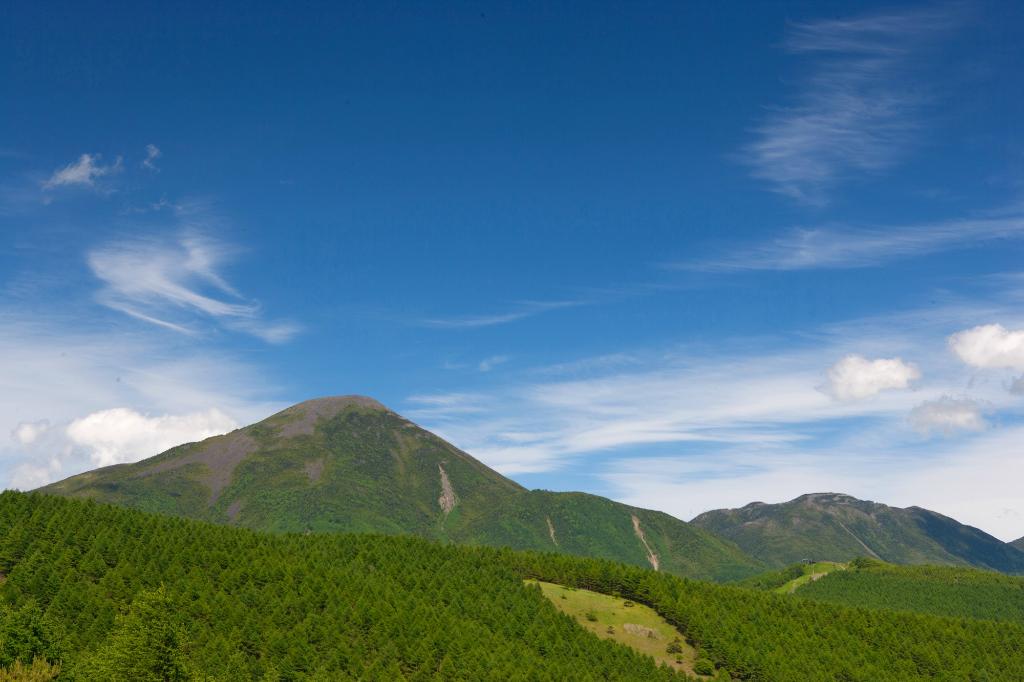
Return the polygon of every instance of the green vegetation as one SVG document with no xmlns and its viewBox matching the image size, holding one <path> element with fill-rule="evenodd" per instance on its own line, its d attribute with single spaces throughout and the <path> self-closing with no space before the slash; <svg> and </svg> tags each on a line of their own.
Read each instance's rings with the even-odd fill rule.
<svg viewBox="0 0 1024 682">
<path fill-rule="evenodd" d="M 742 508 L 710 511 L 696 517 L 691 523 L 735 543 L 748 554 L 770 567 L 780 568 L 805 561 L 848 562 L 862 555 L 898 564 L 935 564 L 971 566 L 1010 573 L 1024 573 L 1024 552 L 983 532 L 936 513 L 916 507 L 902 509 L 832 493 L 807 494 L 783 504 L 752 503 Z"/>
<path fill-rule="evenodd" d="M 681 673 L 656 665 L 651 658 L 588 632 L 584 623 L 559 612 L 539 589 L 523 586 L 526 577 L 592 591 L 651 607 L 702 653 L 693 669 L 723 668 L 740 680 L 870 680 L 874 682 L 928 680 L 1024 680 L 1024 628 L 1020 624 L 858 608 L 697 581 L 598 559 L 436 543 L 413 537 L 328 534 L 268 534 L 44 495 L 7 492 L 0 497 L 0 668 L 37 661 L 60 666 L 60 679 L 359 680 L 680 680 Z M 809 589 L 848 572 L 840 572 L 800 589 Z M 591 605 L 601 627 L 601 612 Z"/>
<path fill-rule="evenodd" d="M 649 605 L 684 634 L 718 667 L 728 670 L 735 678 L 750 680 L 860 680 L 904 682 L 915 680 L 1024 680 L 1024 627 L 1016 624 L 839 606 L 738 587 L 702 583 L 591 559 L 572 559 L 556 555 L 513 555 L 523 561 L 522 571 L 537 579 L 619 596 Z"/>
<path fill-rule="evenodd" d="M 623 599 L 579 588 L 572 588 L 545 582 L 528 581 L 528 584 L 538 585 L 545 596 L 560 610 L 576 620 L 584 627 L 598 636 L 626 645 L 670 667 L 690 674 L 694 674 L 694 664 L 698 657 L 696 650 L 686 642 L 682 634 L 649 607 L 624 601 Z"/>
<path fill-rule="evenodd" d="M 412 537 L 320 534 L 269 535 L 55 497 L 7 492 L 0 495 L 0 599 L 0 667 L 35 660 L 61 665 L 61 680 L 453 680 L 678 679 L 678 674 L 627 648 L 595 638 L 557 611 L 537 589 L 526 589 L 509 551 L 440 545 Z"/>
<path fill-rule="evenodd" d="M 953 567 L 913 566 L 898 566 L 868 559 L 861 559 L 852 563 L 851 570 L 831 574 L 826 578 L 799 588 L 796 594 L 807 599 L 874 608 L 912 611 L 949 616 L 988 619 L 1024 623 L 1024 578 L 985 571 Z"/>
<path fill-rule="evenodd" d="M 769 590 L 779 593 L 787 594 L 792 593 L 807 583 L 817 581 L 832 572 L 845 569 L 847 564 L 832 562 L 817 562 L 808 564 L 797 564 L 778 571 L 769 572 L 748 578 L 734 583 L 741 586 L 762 590 Z"/>
<path fill-rule="evenodd" d="M 662 571 L 719 581 L 740 578 L 764 569 L 731 543 L 663 513 L 633 508 L 594 495 L 526 490 L 461 451 L 368 398 L 344 397 L 315 400 L 294 406 L 255 425 L 197 443 L 182 445 L 145 461 L 87 472 L 44 488 L 49 493 L 112 503 L 144 510 L 275 532 L 364 532 L 411 535 L 463 544 L 500 546 L 600 557 L 646 567 L 652 561 L 632 522 L 634 515 Z"/>
</svg>

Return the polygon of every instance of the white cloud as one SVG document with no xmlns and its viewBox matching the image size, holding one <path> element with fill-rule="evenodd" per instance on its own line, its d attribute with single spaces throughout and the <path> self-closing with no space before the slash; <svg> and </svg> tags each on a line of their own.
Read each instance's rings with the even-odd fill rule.
<svg viewBox="0 0 1024 682">
<path fill-rule="evenodd" d="M 724 256 L 669 265 L 676 269 L 710 272 L 755 271 L 769 270 L 792 271 L 822 268 L 853 268 L 872 267 L 903 258 L 909 258 L 999 240 L 1024 238 L 1024 216 L 1018 212 L 998 217 L 966 218 L 928 224 L 897 225 L 863 228 L 832 226 L 794 229 L 770 242 L 747 248 L 739 248 Z"/>
<path fill-rule="evenodd" d="M 196 316 L 212 319 L 229 328 L 250 334 L 271 343 L 283 343 L 294 337 L 300 327 L 290 322 L 267 322 L 262 319 L 260 305 L 243 297 L 217 272 L 233 251 L 223 243 L 195 234 L 187 234 L 175 242 L 148 240 L 131 240 L 109 244 L 88 254 L 88 263 L 94 274 L 106 284 L 97 299 L 106 306 L 135 318 L 179 333 L 198 334 L 193 322 Z"/>
<path fill-rule="evenodd" d="M 50 424 L 48 420 L 43 419 L 35 422 L 23 422 L 18 424 L 12 432 L 12 438 L 18 443 L 22 445 L 30 445 L 37 441 L 41 435 L 45 434 L 50 428 Z"/>
<path fill-rule="evenodd" d="M 440 328 L 463 329 L 486 327 L 511 323 L 550 311 L 582 305 L 586 305 L 587 301 L 564 300 L 566 301 L 525 301 L 519 304 L 517 309 L 509 312 L 485 315 L 445 318 L 435 318 L 425 319 L 420 322 L 423 326 Z"/>
<path fill-rule="evenodd" d="M 100 466 L 137 461 L 164 451 L 176 445 L 226 433 L 238 427 L 237 423 L 227 415 L 215 408 L 206 411 L 180 415 L 164 415 L 152 417 L 127 408 L 114 408 L 96 412 L 75 420 L 68 425 L 66 431 L 70 442 L 86 451 L 92 464 Z"/>
<path fill-rule="evenodd" d="M 63 186 L 74 186 L 95 187 L 98 179 L 119 172 L 122 167 L 122 160 L 119 156 L 114 164 L 105 166 L 100 165 L 101 155 L 82 154 L 78 160 L 54 172 L 48 180 L 43 183 L 45 190 Z"/>
<path fill-rule="evenodd" d="M 656 509 L 686 520 L 711 509 L 742 506 L 752 501 L 780 503 L 810 492 L 839 492 L 900 507 L 915 505 L 936 511 L 1009 541 L 1024 535 L 1024 496 L 1020 495 L 1019 483 L 1024 477 L 1024 426 L 986 433 L 966 442 L 925 443 L 912 453 L 890 450 L 882 453 L 874 446 L 864 449 L 848 444 L 831 445 L 825 452 L 791 450 L 784 448 L 707 453 L 690 456 L 627 459 L 609 464 L 600 475 L 610 487 L 609 494 L 624 503 Z"/>
<path fill-rule="evenodd" d="M 888 416 L 901 419 L 914 403 L 911 397 L 892 393 L 867 402 L 833 400 L 816 388 L 821 376 L 812 369 L 821 359 L 822 351 L 808 350 L 789 353 L 718 357 L 652 356 L 654 365 L 594 378 L 519 385 L 491 394 L 445 394 L 415 397 L 408 416 L 451 438 L 453 442 L 504 473 L 542 472 L 560 468 L 582 455 L 619 449 L 688 443 L 714 449 L 729 444 L 795 442 L 809 437 L 803 428 L 814 423 L 865 416 Z"/>
<path fill-rule="evenodd" d="M 988 425 L 982 414 L 985 406 L 977 401 L 967 398 L 954 398 L 947 395 L 938 399 L 924 402 L 914 408 L 909 415 L 909 421 L 915 428 L 924 433 L 938 432 L 947 435 L 959 430 L 974 431 L 983 431 Z"/>
<path fill-rule="evenodd" d="M 984 368 L 1001 368 L 1024 369 L 1024 330 L 1008 330 L 1000 324 L 985 324 L 956 333 L 949 338 L 949 345 L 953 352 L 965 363 L 973 367 Z"/>
<path fill-rule="evenodd" d="M 478 364 L 478 370 L 481 372 L 489 372 L 497 366 L 506 363 L 510 358 L 506 355 L 494 355 L 496 356 L 491 356 L 482 360 Z"/>
<path fill-rule="evenodd" d="M 1000 380 L 972 374 L 947 348 L 947 331 L 989 319 L 1017 320 L 1020 288 L 1009 292 L 1004 281 L 992 282 L 996 289 L 974 299 L 941 297 L 934 305 L 802 330 L 799 337 L 731 338 L 708 353 L 688 345 L 673 349 L 643 349 L 567 363 L 568 373 L 528 369 L 490 390 L 457 391 L 410 398 L 408 416 L 508 475 L 549 473 L 542 485 L 559 489 L 558 471 L 570 472 L 576 481 L 598 476 L 611 487 L 587 490 L 687 518 L 711 508 L 742 505 L 758 499 L 777 503 L 813 491 L 838 491 L 899 506 L 922 505 L 1004 537 L 1024 536 L 1024 526 L 1012 522 L 1024 510 L 1024 499 L 1010 482 L 1021 465 L 1024 408 Z M 998 414 L 990 431 L 961 430 L 961 437 L 947 440 L 923 439 L 908 416 L 927 398 L 961 394 L 967 385 L 981 415 Z M 822 368 L 858 352 L 863 375 L 840 392 L 846 396 L 876 392 L 869 400 L 835 400 L 822 390 Z M 945 421 L 972 426 L 970 416 L 947 409 Z M 922 426 L 926 413 L 940 432 L 938 409 L 917 411 Z M 957 489 L 957 479 L 976 481 L 977 487 Z M 604 362 L 603 357 L 629 358 L 628 362 Z M 927 374 L 900 358 L 912 357 Z M 990 469 L 962 475 L 976 465 Z M 934 490 L 921 487 L 923 479 L 935 484 Z M 571 377 L 578 368 L 585 368 L 584 377 Z"/>
<path fill-rule="evenodd" d="M 128 453 L 155 454 L 154 449 L 175 439 L 159 436 L 173 433 L 185 441 L 211 429 L 255 422 L 286 406 L 267 397 L 280 389 L 269 382 L 265 372 L 222 353 L 169 346 L 163 338 L 133 330 L 93 327 L 88 319 L 72 319 L 44 324 L 33 316 L 14 315 L 0 311 L 0 434 L 11 434 L 9 439 L 0 438 L 0 486 L 32 487 L 94 467 L 93 453 L 106 446 L 104 457 L 125 457 Z M 156 435 L 149 439 L 137 435 L 131 442 L 103 444 L 96 431 L 76 431 L 79 441 L 71 440 L 66 427 L 77 420 L 87 425 L 99 419 L 84 419 L 114 406 L 125 406 L 147 420 Z M 194 431 L 188 425 L 198 425 Z"/>
<path fill-rule="evenodd" d="M 855 354 L 850 354 L 838 361 L 829 369 L 826 390 L 838 400 L 859 400 L 873 396 L 885 390 L 908 388 L 912 382 L 922 377 L 920 371 L 913 363 L 906 363 L 900 358 L 883 358 L 870 360 Z"/>
<path fill-rule="evenodd" d="M 868 173 L 885 169 L 898 161 L 908 145 L 917 126 L 917 114 L 927 99 L 920 85 L 907 77 L 913 55 L 953 24 L 955 18 L 948 12 L 930 10 L 794 24 L 785 46 L 792 52 L 815 57 L 812 74 L 804 80 L 794 105 L 776 110 L 757 128 L 758 139 L 743 150 L 755 177 L 769 182 L 777 192 L 806 203 L 821 204 L 826 202 L 826 192 L 834 183 L 851 173 Z"/>
<path fill-rule="evenodd" d="M 162 156 L 161 150 L 153 144 L 146 144 L 146 158 L 141 162 L 141 166 L 147 169 L 155 172 L 159 172 L 159 169 L 156 164 L 156 160 Z"/>
</svg>

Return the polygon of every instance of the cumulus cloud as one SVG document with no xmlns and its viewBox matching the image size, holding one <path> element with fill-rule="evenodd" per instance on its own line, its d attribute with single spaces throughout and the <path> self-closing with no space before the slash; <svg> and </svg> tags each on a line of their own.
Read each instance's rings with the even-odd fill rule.
<svg viewBox="0 0 1024 682">
<path fill-rule="evenodd" d="M 912 382 L 922 377 L 919 370 L 913 363 L 905 363 L 901 358 L 879 359 L 870 360 L 856 354 L 846 356 L 832 366 L 828 371 L 828 380 L 825 389 L 835 398 L 842 401 L 864 399 L 875 395 L 885 390 L 908 388 Z"/>
<path fill-rule="evenodd" d="M 217 409 L 181 414 L 147 415 L 129 408 L 113 408 L 97 411 L 65 423 L 52 424 L 47 420 L 20 423 L 11 433 L 14 446 L 25 458 L 10 470 L 9 485 L 19 489 L 36 488 L 78 471 L 86 461 L 91 468 L 136 461 L 158 454 L 176 445 L 200 440 L 225 433 L 238 427 L 237 423 L 225 413 Z"/>
<path fill-rule="evenodd" d="M 1000 324 L 985 324 L 953 334 L 949 339 L 949 348 L 965 363 L 976 368 L 1001 368 L 1024 369 L 1024 330 L 1009 330 Z"/>
<path fill-rule="evenodd" d="M 71 422 L 66 428 L 67 436 L 73 445 L 84 449 L 93 465 L 100 466 L 137 461 L 164 451 L 176 445 L 200 440 L 225 433 L 238 427 L 237 423 L 226 414 L 216 409 L 181 415 L 148 416 L 127 408 L 115 408 L 96 412 Z"/>
<path fill-rule="evenodd" d="M 14 440 L 21 445 L 30 445 L 34 443 L 51 428 L 48 420 L 43 419 L 35 422 L 21 422 L 16 426 L 11 435 Z"/>
<path fill-rule="evenodd" d="M 188 234 L 173 242 L 143 239 L 115 242 L 88 253 L 88 263 L 93 272 L 105 285 L 97 297 L 99 301 L 110 308 L 157 326 L 185 334 L 199 333 L 193 324 L 197 315 L 214 320 L 227 327 L 253 335 L 270 343 L 284 343 L 299 333 L 299 326 L 289 322 L 267 322 L 262 319 L 260 305 L 246 299 L 223 278 L 218 270 L 232 254 L 232 249 L 225 244 L 196 234 Z"/>
<path fill-rule="evenodd" d="M 155 172 L 160 171 L 156 164 L 156 160 L 162 156 L 161 150 L 156 146 L 152 144 L 148 144 L 146 147 L 146 158 L 141 162 L 142 167 Z"/>
<path fill-rule="evenodd" d="M 229 429 L 236 423 L 250 424 L 285 407 L 286 403 L 270 399 L 281 391 L 260 368 L 224 352 L 168 344 L 163 336 L 140 330 L 111 332 L 109 325 L 97 329 L 86 316 L 58 325 L 30 316 L 9 314 L 0 305 L 0 487 L 30 488 L 95 467 L 97 463 L 155 454 L 166 447 Z M 123 406 L 141 417 L 123 419 L 125 429 L 135 424 L 130 440 L 116 441 L 102 437 L 99 417 L 113 406 Z M 67 428 L 77 422 L 73 440 Z"/>
<path fill-rule="evenodd" d="M 81 155 L 78 160 L 54 172 L 49 179 L 42 184 L 45 189 L 51 189 L 64 186 L 72 186 L 95 187 L 98 179 L 121 171 L 122 165 L 122 157 L 117 157 L 114 164 L 104 166 L 100 164 L 101 155 L 85 154 Z"/>
<path fill-rule="evenodd" d="M 967 398 L 954 398 L 947 395 L 938 399 L 924 402 L 914 408 L 909 415 L 909 420 L 912 426 L 923 433 L 939 432 L 945 435 L 951 435 L 957 431 L 981 431 L 988 427 L 983 415 L 985 406 L 977 401 Z"/>
</svg>

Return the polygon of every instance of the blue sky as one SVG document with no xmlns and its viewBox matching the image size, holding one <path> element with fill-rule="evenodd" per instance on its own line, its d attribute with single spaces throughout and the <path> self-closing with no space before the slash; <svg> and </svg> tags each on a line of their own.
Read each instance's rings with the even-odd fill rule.
<svg viewBox="0 0 1024 682">
<path fill-rule="evenodd" d="M 1023 6 L 998 2 L 890 4 L 825 2 L 593 4 L 367 4 L 137 4 L 8 3 L 0 13 L 0 409 L 0 485 L 28 488 L 100 465 L 133 460 L 262 418 L 285 405 L 318 395 L 370 394 L 530 487 L 587 490 L 688 518 L 707 509 L 831 489 L 894 504 L 929 506 L 1009 540 L 1024 534 L 1024 312 L 1024 177 Z"/>
</svg>

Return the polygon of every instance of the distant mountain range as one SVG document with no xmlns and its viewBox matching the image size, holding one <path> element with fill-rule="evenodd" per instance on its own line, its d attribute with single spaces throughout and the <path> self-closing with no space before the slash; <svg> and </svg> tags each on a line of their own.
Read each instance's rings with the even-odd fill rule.
<svg viewBox="0 0 1024 682">
<path fill-rule="evenodd" d="M 1024 573 L 1024 538 L 1011 545 L 945 516 L 915 507 L 899 509 L 834 493 L 809 494 L 783 504 L 752 503 L 740 509 L 707 511 L 689 523 L 660 512 L 624 505 L 599 496 L 576 492 L 530 491 L 372 399 L 359 395 L 306 400 L 253 425 L 196 443 L 184 444 L 145 460 L 90 471 L 42 488 L 42 492 L 99 501 L 219 523 L 277 532 L 363 532 L 415 535 L 441 541 L 530 549 L 604 558 L 690 577 L 726 581 L 806 560 L 844 561 L 864 555 L 894 563 L 967 565 L 1013 573 Z"/>
<path fill-rule="evenodd" d="M 1023 537 L 1009 543 L 1009 544 L 1018 549 L 1024 551 L 1024 537 Z"/>
<path fill-rule="evenodd" d="M 1011 573 L 1024 573 L 1024 551 L 1017 545 L 1007 544 L 984 532 L 937 513 L 917 507 L 897 508 L 836 493 L 816 493 L 801 496 L 789 502 L 779 504 L 751 503 L 741 508 L 709 511 L 692 520 L 691 524 L 734 542 L 752 557 L 772 567 L 780 567 L 806 560 L 847 561 L 859 556 L 869 556 L 892 563 L 966 565 Z"/>
<path fill-rule="evenodd" d="M 344 396 L 307 401 L 232 433 L 173 448 L 152 458 L 84 473 L 43 488 L 43 492 L 107 502 L 151 511 L 270 531 L 336 531 L 412 534 L 437 540 L 547 551 L 612 559 L 691 577 L 725 580 L 749 575 L 764 568 L 729 541 L 663 513 L 632 507 L 590 494 L 529 491 L 368 397 Z"/>
</svg>

